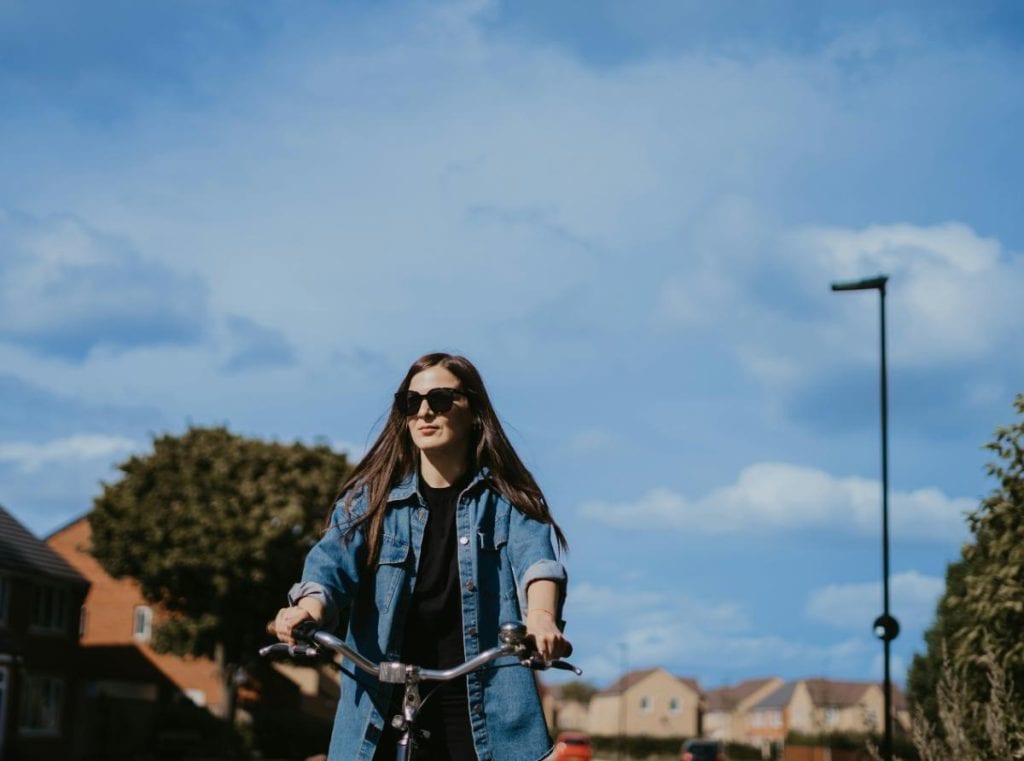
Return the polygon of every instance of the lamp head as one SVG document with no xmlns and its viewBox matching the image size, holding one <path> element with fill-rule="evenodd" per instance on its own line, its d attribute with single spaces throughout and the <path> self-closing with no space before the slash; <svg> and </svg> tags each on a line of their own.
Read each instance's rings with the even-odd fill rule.
<svg viewBox="0 0 1024 761">
<path fill-rule="evenodd" d="M 853 281 L 835 282 L 831 284 L 831 290 L 836 291 L 878 290 L 884 293 L 888 276 L 880 274 L 874 277 Z"/>
</svg>

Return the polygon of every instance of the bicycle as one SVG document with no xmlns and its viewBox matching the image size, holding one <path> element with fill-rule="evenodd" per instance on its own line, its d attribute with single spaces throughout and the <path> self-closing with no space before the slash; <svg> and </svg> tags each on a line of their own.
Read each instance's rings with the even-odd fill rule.
<svg viewBox="0 0 1024 761">
<path fill-rule="evenodd" d="M 297 644 L 277 643 L 260 648 L 259 655 L 265 658 L 284 657 L 293 661 L 326 662 L 351 678 L 356 678 L 334 660 L 333 654 L 339 654 L 350 661 L 361 670 L 386 684 L 405 684 L 405 690 L 402 702 L 402 713 L 391 718 L 391 727 L 402 733 L 397 743 L 395 761 L 414 761 L 417 739 L 422 735 L 425 740 L 427 735 L 416 727 L 422 703 L 430 698 L 430 693 L 421 699 L 419 687 L 423 681 L 443 682 L 452 680 L 481 669 L 500 658 L 514 656 L 518 662 L 490 667 L 522 666 L 537 670 L 553 668 L 571 671 L 582 676 L 582 670 L 565 660 L 545 661 L 530 648 L 525 625 L 519 622 L 504 623 L 499 630 L 499 646 L 487 650 L 457 666 L 446 669 L 426 669 L 415 665 L 398 662 L 373 663 L 331 633 L 317 629 L 315 622 L 306 622 L 295 627 L 291 634 Z"/>
</svg>

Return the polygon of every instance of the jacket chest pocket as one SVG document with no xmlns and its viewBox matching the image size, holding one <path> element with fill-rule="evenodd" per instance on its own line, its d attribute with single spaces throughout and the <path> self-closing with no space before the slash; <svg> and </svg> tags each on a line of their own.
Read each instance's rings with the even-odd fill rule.
<svg viewBox="0 0 1024 761">
<path fill-rule="evenodd" d="M 398 593 L 406 579 L 410 558 L 410 544 L 386 535 L 383 538 L 376 578 L 375 600 L 377 608 L 381 612 L 385 612 L 390 610 Z"/>
<path fill-rule="evenodd" d="M 498 601 L 502 614 L 509 616 L 518 613 L 507 606 L 516 600 L 516 583 L 507 553 L 508 537 L 508 526 L 500 524 L 480 527 L 477 532 L 478 552 L 478 584 L 483 598 Z"/>
</svg>

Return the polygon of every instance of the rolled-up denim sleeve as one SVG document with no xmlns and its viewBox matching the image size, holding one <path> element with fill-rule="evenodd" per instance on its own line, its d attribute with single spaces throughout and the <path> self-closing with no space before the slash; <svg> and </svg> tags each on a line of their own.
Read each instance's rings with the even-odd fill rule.
<svg viewBox="0 0 1024 761">
<path fill-rule="evenodd" d="M 339 501 L 335 507 L 330 526 L 306 556 L 301 580 L 290 588 L 287 601 L 293 605 L 300 599 L 307 597 L 316 599 L 324 605 L 323 627 L 329 630 L 336 628 L 341 614 L 349 608 L 358 586 L 363 545 L 362 532 L 357 531 L 347 540 L 345 534 L 352 521 Z"/>
<path fill-rule="evenodd" d="M 556 557 L 552 540 L 552 530 L 550 524 L 540 522 L 530 517 L 513 507 L 510 514 L 508 549 L 518 592 L 520 608 L 524 615 L 528 611 L 526 591 L 531 582 L 543 579 L 554 581 L 558 585 L 560 593 L 556 619 L 562 624 L 562 610 L 566 596 L 568 579 L 566 568 Z"/>
</svg>

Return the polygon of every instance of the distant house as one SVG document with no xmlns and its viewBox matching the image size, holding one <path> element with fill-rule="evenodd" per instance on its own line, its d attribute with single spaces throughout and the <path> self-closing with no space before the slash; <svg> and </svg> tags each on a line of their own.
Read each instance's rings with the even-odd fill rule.
<svg viewBox="0 0 1024 761">
<path fill-rule="evenodd" d="M 131 757 L 181 731 L 167 727 L 167 716 L 196 716 L 196 707 L 222 717 L 225 697 L 218 666 L 211 658 L 157 653 L 152 644 L 153 631 L 166 613 L 143 598 L 138 582 L 130 578 L 117 579 L 108 574 L 91 553 L 91 527 L 86 515 L 51 534 L 47 539 L 48 546 L 92 584 L 82 606 L 81 668 L 87 695 L 82 710 L 86 720 L 79 745 L 89 757 Z M 239 706 L 244 712 L 261 705 L 282 711 L 295 709 L 303 715 L 330 723 L 338 696 L 338 675 L 328 668 L 314 669 L 282 664 L 265 667 L 257 666 L 239 692 Z"/>
<path fill-rule="evenodd" d="M 76 697 L 79 690 L 79 628 L 81 607 L 89 585 L 87 580 L 0 506 L 0 757 L 24 760 L 65 758 L 73 756 Z"/>
<path fill-rule="evenodd" d="M 552 733 L 567 730 L 586 731 L 588 727 L 589 703 L 565 697 L 562 685 L 547 685 L 542 682 L 538 682 L 544 714 L 548 726 Z"/>
<path fill-rule="evenodd" d="M 47 537 L 47 544 L 92 584 L 85 599 L 81 640 L 87 662 L 94 663 L 94 689 L 102 694 L 125 699 L 157 701 L 162 689 L 168 685 L 180 692 L 198 706 L 207 707 L 216 715 L 224 699 L 217 663 L 207 658 L 186 658 L 156 652 L 151 645 L 153 629 L 163 614 L 144 599 L 137 581 L 130 578 L 114 579 L 91 554 L 91 529 L 87 516 L 83 516 Z M 112 676 L 107 673 L 109 664 L 116 660 L 110 653 L 119 651 L 129 658 L 135 657 L 130 651 L 137 651 L 150 667 Z"/>
<path fill-rule="evenodd" d="M 681 736 L 692 737 L 701 732 L 701 690 L 695 678 L 674 676 L 662 667 L 630 671 L 591 699 L 588 715 L 588 732 L 598 736 L 632 735 L 645 735 L 659 737 Z"/>
<path fill-rule="evenodd" d="M 777 676 L 767 678 L 749 679 L 732 686 L 725 686 L 707 691 L 705 695 L 705 711 L 702 731 L 704 735 L 718 739 L 739 742 L 746 741 L 748 734 L 749 708 L 783 685 L 783 680 Z"/>
<path fill-rule="evenodd" d="M 748 735 L 753 742 L 764 744 L 782 741 L 788 732 L 792 731 L 809 734 L 819 734 L 837 732 L 881 732 L 884 712 L 883 691 L 877 682 L 839 681 L 820 678 L 812 678 L 787 682 L 750 707 L 748 714 Z M 894 685 L 894 714 L 904 727 L 908 726 L 904 696 Z"/>
</svg>

